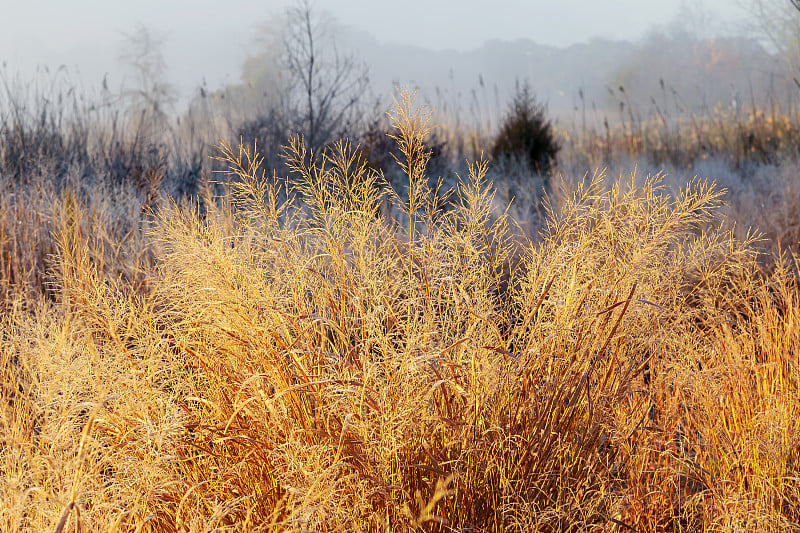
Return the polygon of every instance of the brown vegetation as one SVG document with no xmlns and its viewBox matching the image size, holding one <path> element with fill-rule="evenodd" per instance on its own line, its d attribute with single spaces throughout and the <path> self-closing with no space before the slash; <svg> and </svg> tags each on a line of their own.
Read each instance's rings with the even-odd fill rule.
<svg viewBox="0 0 800 533">
<path fill-rule="evenodd" d="M 123 186 L 105 189 L 74 183 L 4 183 L 0 204 L 0 338 L 0 528 L 4 531 L 797 531 L 800 527 L 800 301 L 793 263 L 778 256 L 765 271 L 752 243 L 725 229 L 720 189 L 696 179 L 675 195 L 660 186 L 660 176 L 595 177 L 554 190 L 540 239 L 520 238 L 507 214 L 497 212 L 485 162 L 473 163 L 445 210 L 441 193 L 426 180 L 428 116 L 403 92 L 391 116 L 410 192 L 398 195 L 343 141 L 314 158 L 297 137 L 288 143 L 284 160 L 300 181 L 292 188 L 262 172 L 257 154 L 223 144 L 220 156 L 230 175 L 220 186 L 204 181 L 198 198 L 177 201 Z M 384 198 L 395 208 L 385 217 Z"/>
</svg>

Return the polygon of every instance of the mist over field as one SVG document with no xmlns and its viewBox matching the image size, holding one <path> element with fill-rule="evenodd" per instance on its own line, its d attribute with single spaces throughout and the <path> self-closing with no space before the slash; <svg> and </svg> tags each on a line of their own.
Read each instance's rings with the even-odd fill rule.
<svg viewBox="0 0 800 533">
<path fill-rule="evenodd" d="M 378 3 L 366 10 L 343 3 L 314 2 L 321 61 L 349 60 L 357 66 L 366 83 L 361 87 L 360 104 L 377 119 L 398 87 L 408 82 L 434 108 L 437 123 L 493 136 L 519 83 L 527 84 L 557 126 L 572 131 L 603 128 L 626 120 L 675 119 L 724 107 L 751 105 L 791 106 L 796 93 L 785 50 L 779 41 L 788 29 L 781 19 L 786 12 L 773 6 L 759 17 L 756 3 L 611 2 L 600 6 L 576 1 L 560 6 L 508 1 L 491 9 L 480 3 L 463 6 L 464 15 L 457 23 L 445 5 L 431 4 L 414 17 L 414 4 L 401 15 L 384 16 L 391 5 Z M 132 93 L 160 92 L 158 110 L 173 121 L 199 107 L 215 107 L 212 103 L 233 95 L 237 103 L 220 107 L 222 115 L 250 116 L 264 113 L 287 88 L 285 53 L 287 3 L 269 3 L 254 7 L 241 0 L 225 13 L 216 13 L 211 3 L 189 8 L 178 1 L 162 11 L 146 2 L 118 8 L 47 3 L 45 18 L 35 24 L 31 7 L 20 6 L 16 25 L 8 17 L 0 42 L 6 100 L 22 96 L 26 86 L 71 85 L 85 99 L 102 99 L 130 107 Z M 230 123 L 220 137 L 240 134 L 241 124 Z M 75 18 L 76 12 L 88 13 L 86 18 Z M 76 19 L 66 26 L 59 21 Z"/>
<path fill-rule="evenodd" d="M 605 86 L 615 86 L 619 71 L 637 66 L 627 63 L 637 49 L 654 72 L 682 51 L 665 54 L 665 48 L 646 50 L 655 33 L 664 33 L 669 42 L 680 47 L 687 37 L 700 40 L 717 36 L 753 38 L 752 25 L 747 24 L 749 14 L 741 6 L 721 1 L 688 5 L 677 2 L 613 2 L 600 5 L 570 1 L 557 8 L 546 3 L 505 1 L 491 8 L 479 2 L 464 5 L 459 16 L 444 4 L 409 4 L 403 14 L 387 16 L 391 4 L 376 2 L 369 9 L 357 8 L 344 2 L 314 2 L 315 6 L 335 28 L 335 39 L 339 48 L 354 52 L 369 68 L 374 93 L 385 98 L 400 81 L 419 85 L 433 99 L 437 90 L 465 107 L 471 104 L 471 92 L 479 91 L 479 100 L 495 108 L 512 93 L 515 80 L 529 78 L 541 99 L 561 115 L 575 106 L 579 88 L 590 95 L 596 106 L 606 105 Z M 136 83 L 124 59 L 128 36 L 144 26 L 158 42 L 165 64 L 164 81 L 176 88 L 177 110 L 181 112 L 202 86 L 211 91 L 247 80 L 242 67 L 248 57 L 276 53 L 281 13 L 287 3 L 271 2 L 253 5 L 240 0 L 222 14 L 213 3 L 170 2 L 168 6 L 145 2 L 113 7 L 76 2 L 11 7 L 0 34 L 0 58 L 9 74 L 31 79 L 37 68 L 67 68 L 73 81 L 88 90 L 98 89 L 104 77 L 114 90 Z M 674 69 L 664 73 L 675 87 L 690 85 L 694 92 L 703 91 L 713 72 L 700 79 L 697 72 Z M 772 69 L 768 65 L 746 62 L 734 81 Z"/>
</svg>

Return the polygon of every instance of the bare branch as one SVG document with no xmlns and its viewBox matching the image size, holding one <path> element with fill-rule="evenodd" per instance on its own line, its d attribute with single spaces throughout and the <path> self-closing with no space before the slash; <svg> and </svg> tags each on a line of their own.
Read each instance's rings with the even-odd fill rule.
<svg viewBox="0 0 800 533">
<path fill-rule="evenodd" d="M 354 57 L 341 54 L 335 42 L 333 28 L 314 12 L 308 0 L 299 0 L 296 6 L 288 10 L 286 32 L 284 40 L 284 64 L 290 79 L 289 115 L 300 118 L 294 125 L 295 130 L 303 134 L 311 149 L 317 149 L 344 132 L 355 118 L 355 111 L 368 84 L 367 68 L 359 65 Z"/>
</svg>

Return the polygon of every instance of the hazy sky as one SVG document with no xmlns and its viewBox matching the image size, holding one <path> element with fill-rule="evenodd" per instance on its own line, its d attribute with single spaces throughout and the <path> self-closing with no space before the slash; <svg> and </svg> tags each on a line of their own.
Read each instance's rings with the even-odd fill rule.
<svg viewBox="0 0 800 533">
<path fill-rule="evenodd" d="M 240 65 L 253 41 L 255 27 L 292 4 L 291 0 L 55 0 L 0 0 L 0 61 L 6 61 L 11 71 L 29 72 L 35 65 L 47 64 L 52 68 L 62 64 L 82 73 L 88 84 L 97 84 L 105 71 L 115 73 L 123 33 L 130 31 L 141 22 L 166 40 L 164 50 L 172 81 L 182 87 L 196 86 L 204 76 L 212 87 L 237 79 Z M 328 12 L 342 24 L 370 33 L 382 43 L 413 44 L 428 48 L 466 50 L 476 48 L 488 40 L 527 38 L 541 43 L 562 46 L 600 36 L 615 39 L 636 40 L 654 26 L 670 23 L 687 4 L 681 0 L 401 0 L 311 0 L 315 9 Z M 706 22 L 721 28 L 740 13 L 732 0 L 705 0 Z"/>
</svg>

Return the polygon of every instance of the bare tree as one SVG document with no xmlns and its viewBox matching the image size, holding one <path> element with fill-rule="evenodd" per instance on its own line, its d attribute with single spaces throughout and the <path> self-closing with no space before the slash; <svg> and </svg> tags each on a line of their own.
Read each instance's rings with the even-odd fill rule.
<svg viewBox="0 0 800 533">
<path fill-rule="evenodd" d="M 739 4 L 750 14 L 750 22 L 757 35 L 770 45 L 773 50 L 783 59 L 789 79 L 800 77 L 800 0 L 739 0 Z"/>
<path fill-rule="evenodd" d="M 356 60 L 354 55 L 340 53 L 335 38 L 335 30 L 329 18 L 323 18 L 313 10 L 309 0 L 299 0 L 297 4 L 286 12 L 286 27 L 283 42 L 283 61 L 288 80 L 289 93 L 287 97 L 289 115 L 300 120 L 293 124 L 294 129 L 304 135 L 306 143 L 313 148 L 318 148 L 336 137 L 345 133 L 357 118 L 356 111 L 369 82 L 367 67 Z"/>
<path fill-rule="evenodd" d="M 166 81 L 167 68 L 162 51 L 164 40 L 151 32 L 146 26 L 138 24 L 132 33 L 122 35 L 124 39 L 119 53 L 119 59 L 128 69 L 133 78 L 132 83 L 126 83 L 122 95 L 127 102 L 129 112 L 134 115 L 139 127 L 144 133 L 153 136 L 163 129 L 167 118 L 167 112 L 177 99 L 174 87 Z"/>
</svg>

